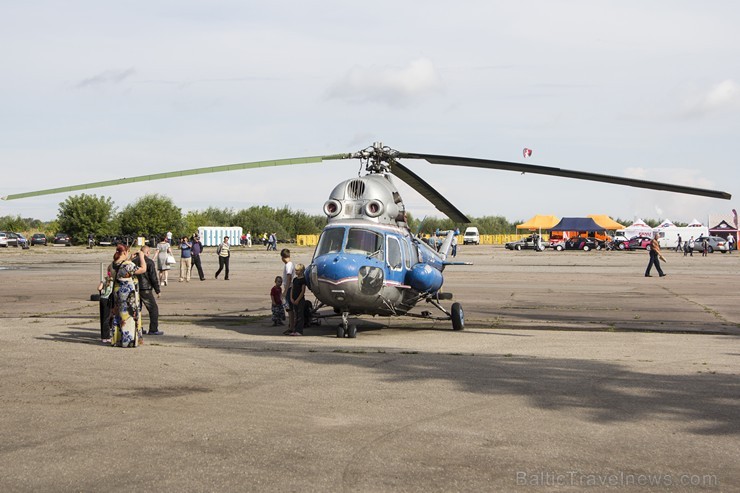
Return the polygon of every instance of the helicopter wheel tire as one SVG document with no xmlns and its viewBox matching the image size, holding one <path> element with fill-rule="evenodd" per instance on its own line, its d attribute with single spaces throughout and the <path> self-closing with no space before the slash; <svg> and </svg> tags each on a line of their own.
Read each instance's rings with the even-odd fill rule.
<svg viewBox="0 0 740 493">
<path fill-rule="evenodd" d="M 343 326 L 343 325 L 340 324 L 337 328 L 337 338 L 344 338 L 345 336 L 345 330 Z"/>
<path fill-rule="evenodd" d="M 451 318 L 452 322 L 453 330 L 459 331 L 464 329 L 464 313 L 462 307 L 460 303 L 453 303 L 451 309 Z"/>
<path fill-rule="evenodd" d="M 356 325 L 352 324 L 351 326 L 350 324 L 347 330 L 347 337 L 350 338 L 356 338 L 357 336 L 357 329 Z"/>
</svg>

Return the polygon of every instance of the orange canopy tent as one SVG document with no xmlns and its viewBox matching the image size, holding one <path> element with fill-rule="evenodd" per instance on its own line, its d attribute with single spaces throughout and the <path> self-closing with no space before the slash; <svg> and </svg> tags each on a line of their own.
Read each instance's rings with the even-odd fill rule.
<svg viewBox="0 0 740 493">
<path fill-rule="evenodd" d="M 593 214 L 586 216 L 593 219 L 598 225 L 602 227 L 606 230 L 612 230 L 623 229 L 625 226 L 615 221 L 606 215 L 600 214 Z"/>
<path fill-rule="evenodd" d="M 558 224 L 560 220 L 556 216 L 550 215 L 535 215 L 534 217 L 523 223 L 516 226 L 516 229 L 538 230 L 542 229 L 546 230 L 551 228 Z"/>
</svg>

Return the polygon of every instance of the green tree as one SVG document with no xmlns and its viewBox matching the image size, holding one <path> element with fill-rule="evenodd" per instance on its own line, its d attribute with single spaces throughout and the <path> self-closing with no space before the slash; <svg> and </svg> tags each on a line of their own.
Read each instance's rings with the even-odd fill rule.
<svg viewBox="0 0 740 493">
<path fill-rule="evenodd" d="M 87 240 L 87 236 L 91 233 L 97 237 L 112 234 L 115 227 L 115 217 L 116 209 L 110 197 L 89 195 L 83 194 L 68 197 L 65 201 L 59 204 L 59 212 L 57 218 L 58 227 L 71 236 L 74 242 L 83 243 Z"/>
<path fill-rule="evenodd" d="M 4 216 L 0 218 L 0 230 L 3 231 L 20 232 L 28 230 L 30 226 L 28 220 L 23 219 L 19 216 L 11 217 L 13 216 Z"/>
<path fill-rule="evenodd" d="M 125 207 L 119 217 L 122 234 L 148 237 L 153 236 L 161 237 L 168 231 L 172 231 L 176 237 L 192 233 L 192 231 L 186 231 L 180 208 L 175 206 L 172 200 L 168 197 L 157 194 L 149 194 L 142 197 L 135 202 Z"/>
</svg>

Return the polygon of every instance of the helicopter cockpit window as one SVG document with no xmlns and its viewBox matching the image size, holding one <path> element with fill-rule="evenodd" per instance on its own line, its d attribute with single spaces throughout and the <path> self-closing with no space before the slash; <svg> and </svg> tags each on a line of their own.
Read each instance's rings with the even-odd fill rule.
<svg viewBox="0 0 740 493">
<path fill-rule="evenodd" d="M 401 270 L 403 262 L 403 258 L 400 244 L 397 238 L 390 236 L 388 238 L 387 262 L 391 269 L 397 270 Z"/>
<path fill-rule="evenodd" d="M 324 231 L 321 236 L 316 250 L 315 257 L 330 253 L 335 253 L 340 251 L 344 237 L 345 229 L 343 228 L 331 228 Z"/>
<path fill-rule="evenodd" d="M 355 228 L 349 230 L 345 251 L 348 253 L 356 253 L 376 256 L 382 259 L 384 250 L 383 247 L 383 236 L 376 232 L 365 229 Z"/>
</svg>

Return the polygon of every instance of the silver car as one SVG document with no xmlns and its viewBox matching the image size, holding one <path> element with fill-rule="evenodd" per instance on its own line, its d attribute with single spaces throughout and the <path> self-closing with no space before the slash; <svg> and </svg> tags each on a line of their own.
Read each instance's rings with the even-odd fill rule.
<svg viewBox="0 0 740 493">
<path fill-rule="evenodd" d="M 702 251 L 703 247 L 703 242 L 704 238 L 706 238 L 708 243 L 707 248 L 707 253 L 712 253 L 715 251 L 720 251 L 721 253 L 725 253 L 730 250 L 726 239 L 718 236 L 708 236 L 708 237 L 699 237 L 695 239 L 694 251 Z"/>
</svg>

